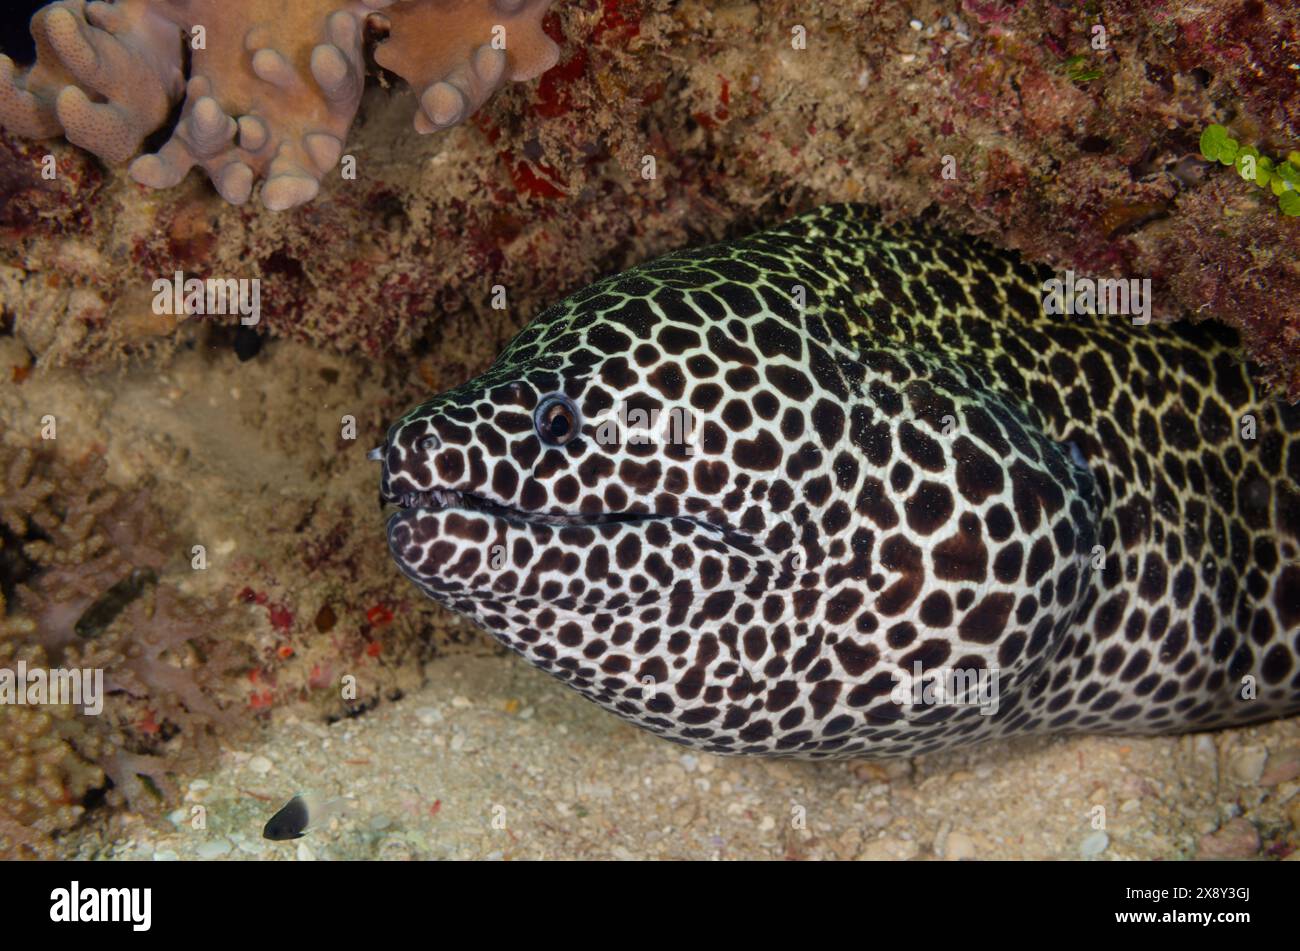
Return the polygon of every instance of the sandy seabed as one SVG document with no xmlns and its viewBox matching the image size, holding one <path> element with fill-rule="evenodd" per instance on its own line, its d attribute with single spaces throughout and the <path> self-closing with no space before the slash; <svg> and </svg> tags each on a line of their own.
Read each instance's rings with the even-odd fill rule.
<svg viewBox="0 0 1300 951">
<path fill-rule="evenodd" d="M 1294 720 L 1216 734 L 1167 738 L 1035 738 L 901 761 L 819 763 L 722 757 L 685 750 L 628 725 L 510 657 L 461 657 L 435 663 L 429 686 L 362 716 L 325 725 L 315 718 L 290 714 L 274 722 L 264 742 L 224 751 L 218 768 L 188 780 L 184 797 L 164 831 L 140 823 L 109 843 L 86 839 L 77 846 L 79 857 L 140 859 L 221 858 L 230 860 L 391 859 L 994 859 L 1247 857 L 1293 837 L 1300 818 L 1300 724 Z M 294 842 L 263 841 L 261 827 L 293 794 L 343 800 L 320 826 Z M 204 809 L 205 828 L 193 828 L 198 805 Z"/>
</svg>

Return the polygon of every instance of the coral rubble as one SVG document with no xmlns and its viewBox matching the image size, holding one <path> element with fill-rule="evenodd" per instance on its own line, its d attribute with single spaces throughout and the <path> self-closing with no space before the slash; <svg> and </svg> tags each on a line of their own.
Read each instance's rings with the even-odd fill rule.
<svg viewBox="0 0 1300 951">
<path fill-rule="evenodd" d="M 160 526 L 145 491 L 122 492 L 105 483 L 103 460 L 93 456 L 70 466 L 49 451 L 0 443 L 0 668 L 103 670 L 104 704 L 101 712 L 86 715 L 65 702 L 31 706 L 0 705 L 0 763 L 4 763 L 0 799 L 0 855 L 44 854 L 52 837 L 80 821 L 88 795 L 101 789 L 110 803 L 128 804 L 135 812 L 157 813 L 171 788 L 175 770 L 214 753 L 217 728 L 229 735 L 237 723 L 222 697 L 230 676 L 248 667 L 242 649 L 215 636 L 227 608 L 183 592 L 172 537 Z M 123 579 L 147 578 L 149 584 L 123 585 Z"/>
<path fill-rule="evenodd" d="M 387 34 L 373 52 L 378 65 L 406 79 L 420 95 L 414 127 L 424 134 L 446 128 L 472 115 L 505 80 L 529 80 L 553 65 L 559 52 L 539 24 L 551 0 L 117 0 L 111 3 L 58 0 L 37 12 L 30 23 L 38 57 L 30 70 L 20 71 L 9 57 L 0 55 L 0 125 L 17 135 L 41 139 L 60 134 L 108 162 L 126 162 L 139 152 L 145 137 L 162 126 L 175 102 L 185 103 L 172 137 L 155 153 L 138 157 L 129 168 L 134 180 L 154 188 L 174 187 L 194 165 L 201 165 L 225 200 L 237 205 L 249 200 L 256 179 L 264 179 L 261 195 L 264 206 L 278 211 L 310 201 L 318 193 L 321 179 L 338 164 L 362 95 L 365 76 L 365 32 L 368 27 Z M 186 50 L 189 55 L 188 80 L 184 74 Z"/>
</svg>

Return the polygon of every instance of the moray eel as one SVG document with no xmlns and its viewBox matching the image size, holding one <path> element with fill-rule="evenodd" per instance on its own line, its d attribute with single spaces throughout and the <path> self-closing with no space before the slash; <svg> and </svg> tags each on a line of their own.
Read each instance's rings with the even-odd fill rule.
<svg viewBox="0 0 1300 951">
<path fill-rule="evenodd" d="M 1048 316 L 1042 300 L 1051 272 L 980 242 L 918 224 L 886 227 L 868 208 L 828 206 L 743 240 L 668 255 L 594 284 L 536 316 L 484 374 L 409 411 L 371 456 L 382 460 L 381 498 L 400 507 L 386 524 L 389 548 L 401 570 L 434 600 L 471 619 L 507 647 L 611 711 L 673 741 L 715 752 L 820 757 L 913 755 L 1010 735 L 1061 732 L 1145 734 L 1211 729 L 1300 711 L 1300 411 L 1258 390 L 1230 332 L 1210 324 L 1134 326 L 1126 316 Z"/>
</svg>

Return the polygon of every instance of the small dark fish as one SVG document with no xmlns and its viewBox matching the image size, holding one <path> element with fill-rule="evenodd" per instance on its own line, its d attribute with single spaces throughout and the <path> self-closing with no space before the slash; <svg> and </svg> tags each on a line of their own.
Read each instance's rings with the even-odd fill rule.
<svg viewBox="0 0 1300 951">
<path fill-rule="evenodd" d="M 305 834 L 310 820 L 309 809 L 306 801 L 301 795 L 296 795 L 266 822 L 262 834 L 264 838 L 274 841 L 285 841 L 300 838 Z"/>
<path fill-rule="evenodd" d="M 126 607 L 140 596 L 147 586 L 157 584 L 157 574 L 152 568 L 133 570 L 130 575 L 115 584 L 88 607 L 75 623 L 74 630 L 79 636 L 89 639 L 99 636 Z"/>
<path fill-rule="evenodd" d="M 274 841 L 287 841 L 303 837 L 307 832 L 321 824 L 326 818 L 342 808 L 345 802 L 344 798 L 325 800 L 310 793 L 296 795 L 268 820 L 263 829 L 263 838 Z"/>
</svg>

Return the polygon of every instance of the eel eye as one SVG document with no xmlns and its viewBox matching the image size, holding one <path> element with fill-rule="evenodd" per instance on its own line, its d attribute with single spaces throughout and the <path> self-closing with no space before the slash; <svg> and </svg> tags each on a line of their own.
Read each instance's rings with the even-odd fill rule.
<svg viewBox="0 0 1300 951">
<path fill-rule="evenodd" d="M 440 441 L 436 435 L 427 435 L 420 438 L 416 444 L 418 451 L 425 453 L 430 453 L 436 450 L 441 446 Z"/>
<path fill-rule="evenodd" d="M 546 445 L 563 446 L 573 439 L 577 434 L 579 429 L 577 409 L 569 398 L 558 394 L 545 397 L 539 404 L 534 415 L 535 428 L 541 441 Z"/>
</svg>

